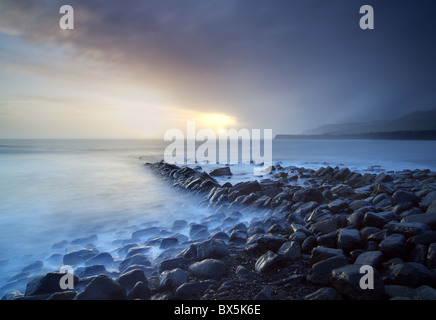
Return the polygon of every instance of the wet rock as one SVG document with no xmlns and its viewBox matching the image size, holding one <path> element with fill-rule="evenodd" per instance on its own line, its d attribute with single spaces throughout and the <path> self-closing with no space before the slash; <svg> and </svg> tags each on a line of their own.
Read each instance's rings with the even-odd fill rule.
<svg viewBox="0 0 436 320">
<path fill-rule="evenodd" d="M 314 248 L 318 245 L 316 236 L 312 235 L 312 236 L 307 237 L 301 245 L 301 252 L 306 254 L 311 252 L 313 248 Z"/>
<path fill-rule="evenodd" d="M 397 190 L 392 196 L 392 203 L 394 206 L 399 204 L 401 203 L 410 202 L 415 204 L 419 204 L 421 198 L 415 195 L 414 193 L 402 190 Z"/>
<path fill-rule="evenodd" d="M 184 283 L 187 282 L 188 278 L 186 272 L 179 268 L 175 268 L 177 269 L 169 270 L 165 271 L 160 274 L 159 281 L 159 288 L 162 290 L 171 290 L 178 287 Z"/>
<path fill-rule="evenodd" d="M 273 288 L 269 285 L 267 285 L 262 288 L 262 289 L 254 298 L 254 300 L 272 300 Z"/>
<path fill-rule="evenodd" d="M 28 282 L 26 287 L 25 294 L 27 296 L 33 296 L 47 294 L 51 294 L 57 292 L 65 291 L 60 286 L 60 282 L 62 277 L 66 275 L 65 273 L 54 272 L 50 272 L 43 276 L 39 276 Z M 79 280 L 77 276 L 73 276 L 73 285 L 78 284 Z"/>
<path fill-rule="evenodd" d="M 127 300 L 146 300 L 150 299 L 151 296 L 150 291 L 148 284 L 141 281 L 138 281 L 134 286 L 127 296 Z"/>
<path fill-rule="evenodd" d="M 327 205 L 328 209 L 333 213 L 338 213 L 343 211 L 349 207 L 348 202 L 343 200 L 338 199 L 331 202 Z"/>
<path fill-rule="evenodd" d="M 385 294 L 388 299 L 391 299 L 395 297 L 403 297 L 411 299 L 415 296 L 415 293 L 416 289 L 405 286 L 397 285 L 385 285 Z"/>
<path fill-rule="evenodd" d="M 268 251 L 260 257 L 259 258 L 256 262 L 255 265 L 255 271 L 259 273 L 264 273 L 271 272 L 282 266 L 284 263 L 284 259 L 280 256 L 276 254 L 272 251 Z"/>
<path fill-rule="evenodd" d="M 163 238 L 160 243 L 159 248 L 162 249 L 167 249 L 175 246 L 178 245 L 179 241 L 177 237 L 166 237 L 168 238 Z"/>
<path fill-rule="evenodd" d="M 436 242 L 436 231 L 429 231 L 431 232 L 426 232 L 409 238 L 407 241 L 408 244 L 413 245 L 421 244 L 428 245 L 432 243 Z"/>
<path fill-rule="evenodd" d="M 360 265 L 367 265 L 372 266 L 372 267 L 377 269 L 381 267 L 383 260 L 383 255 L 381 251 L 366 251 L 368 252 L 364 252 L 358 256 L 355 262 L 355 264 Z"/>
<path fill-rule="evenodd" d="M 363 225 L 364 215 L 362 212 L 356 211 L 358 212 L 354 212 L 347 217 L 347 222 L 348 226 L 354 228 L 358 229 L 362 228 Z"/>
<path fill-rule="evenodd" d="M 54 293 L 47 298 L 47 300 L 73 300 L 75 296 L 76 296 L 78 292 L 76 291 L 66 291 L 62 292 L 58 292 Z"/>
<path fill-rule="evenodd" d="M 384 285 L 380 273 L 374 268 L 374 289 L 367 289 L 363 290 L 360 286 L 361 279 L 364 274 L 360 272 L 361 266 L 357 265 L 348 265 L 343 267 L 333 270 L 331 274 L 331 284 L 334 289 L 336 289 L 339 294 L 345 298 L 355 300 L 379 300 L 383 298 L 384 292 Z"/>
<path fill-rule="evenodd" d="M 182 230 L 182 229 L 186 228 L 188 224 L 186 220 L 175 220 L 172 225 L 171 229 L 173 232 Z"/>
<path fill-rule="evenodd" d="M 189 267 L 189 271 L 196 276 L 202 278 L 219 280 L 226 272 L 226 267 L 223 261 L 212 259 L 206 259 L 199 262 L 194 263 Z"/>
<path fill-rule="evenodd" d="M 128 258 L 133 256 L 137 254 L 143 254 L 147 253 L 151 250 L 152 246 L 132 246 L 127 250 L 127 254 L 126 254 L 125 258 Z"/>
<path fill-rule="evenodd" d="M 346 253 L 354 250 L 363 247 L 363 245 L 360 234 L 359 230 L 351 228 L 342 228 L 338 230 L 337 247 L 343 249 Z"/>
<path fill-rule="evenodd" d="M 70 265 L 72 266 L 83 263 L 88 260 L 97 255 L 98 253 L 99 252 L 94 249 L 83 249 L 79 250 L 73 251 L 64 255 L 63 260 L 63 264 L 66 265 Z"/>
<path fill-rule="evenodd" d="M 261 235 L 257 236 L 259 237 L 250 238 L 247 242 L 248 244 L 250 241 L 250 239 L 258 239 L 254 241 L 257 243 L 257 249 L 256 251 L 261 254 L 262 254 L 270 250 L 274 252 L 278 252 L 277 251 L 283 244 L 284 243 L 288 241 L 286 238 L 269 234 L 265 234 Z"/>
<path fill-rule="evenodd" d="M 262 191 L 260 184 L 256 181 L 250 181 L 246 182 L 242 182 L 238 183 L 231 188 L 231 192 L 236 191 L 241 195 L 248 195 L 252 193 L 254 193 L 258 191 Z"/>
<path fill-rule="evenodd" d="M 320 300 L 324 301 L 329 300 L 343 300 L 335 289 L 328 287 L 324 288 L 319 289 L 313 293 L 307 295 L 302 299 L 305 300 Z"/>
<path fill-rule="evenodd" d="M 123 260 L 119 265 L 119 269 L 122 274 L 127 268 L 128 267 L 132 265 L 138 265 L 147 266 L 145 267 L 151 266 L 151 262 L 149 260 L 145 255 L 141 254 L 136 254 L 132 256 Z"/>
<path fill-rule="evenodd" d="M 139 269 L 134 269 L 132 270 L 124 273 L 120 275 L 117 281 L 122 287 L 128 291 L 129 291 L 134 287 L 136 283 L 140 281 L 144 283 L 148 283 L 148 281 L 145 274 L 144 274 L 143 270 Z"/>
<path fill-rule="evenodd" d="M 41 269 L 43 266 L 43 262 L 41 261 L 36 261 L 26 266 L 22 269 L 22 272 L 34 272 Z"/>
<path fill-rule="evenodd" d="M 310 264 L 313 265 L 318 262 L 338 255 L 344 255 L 344 251 L 341 249 L 328 248 L 326 247 L 318 246 L 312 250 L 310 258 Z"/>
<path fill-rule="evenodd" d="M 371 212 L 367 212 L 364 217 L 362 224 L 365 227 L 374 227 L 382 229 L 387 222 L 387 219 L 383 216 L 376 213 Z"/>
<path fill-rule="evenodd" d="M 207 280 L 203 281 L 197 281 L 187 282 L 178 287 L 175 292 L 175 298 L 180 299 L 186 300 L 187 299 L 192 299 L 198 297 L 206 291 L 209 287 L 218 285 L 218 282 L 214 280 Z"/>
<path fill-rule="evenodd" d="M 431 269 L 436 269 L 436 243 L 431 243 L 428 248 L 427 259 L 427 267 Z"/>
<path fill-rule="evenodd" d="M 75 273 L 77 273 L 78 277 L 81 278 L 95 276 L 101 274 L 105 274 L 108 272 L 107 271 L 104 265 L 98 264 L 96 265 L 90 265 L 85 267 L 80 273 L 76 270 Z"/>
<path fill-rule="evenodd" d="M 436 201 L 436 191 L 432 191 L 428 193 L 427 193 L 423 200 L 420 202 L 420 206 L 424 209 L 422 210 L 427 210 L 430 205 L 435 201 Z M 436 212 L 435 210 L 434 212 Z"/>
<path fill-rule="evenodd" d="M 74 300 L 123 300 L 127 297 L 125 291 L 120 284 L 115 281 L 109 277 L 105 275 L 98 275 L 86 286 L 84 290 L 75 296 Z"/>
<path fill-rule="evenodd" d="M 319 246 L 327 247 L 332 248 L 336 248 L 337 242 L 337 233 L 338 232 L 334 231 L 327 234 L 323 235 L 322 235 L 317 238 L 317 242 Z"/>
<path fill-rule="evenodd" d="M 298 231 L 291 234 L 291 236 L 289 238 L 290 241 L 294 241 L 300 244 L 302 244 L 306 238 L 307 237 L 305 233 L 300 231 Z"/>
<path fill-rule="evenodd" d="M 230 169 L 230 167 L 224 166 L 226 167 L 218 168 L 210 172 L 210 176 L 218 177 L 223 176 L 227 176 L 232 175 L 232 173 Z"/>
<path fill-rule="evenodd" d="M 86 245 L 86 244 L 95 242 L 98 239 L 97 234 L 92 234 L 79 238 L 77 238 L 71 241 L 71 244 L 74 245 Z"/>
<path fill-rule="evenodd" d="M 323 202 L 324 198 L 321 192 L 315 189 L 313 189 L 309 188 L 309 189 L 302 190 L 295 192 L 292 198 L 292 201 L 297 202 L 309 202 L 313 201 L 318 202 Z"/>
<path fill-rule="evenodd" d="M 247 232 L 246 231 L 238 230 L 233 230 L 230 235 L 228 242 L 232 244 L 241 245 L 246 243 L 248 236 Z"/>
<path fill-rule="evenodd" d="M 277 254 L 283 257 L 285 260 L 290 261 L 294 261 L 301 258 L 301 247 L 299 243 L 294 241 L 289 241 L 291 242 L 286 242 L 278 249 Z"/>
<path fill-rule="evenodd" d="M 423 223 L 427 225 L 434 231 L 436 231 L 436 213 L 425 213 L 421 214 L 418 214 L 406 216 L 406 217 L 402 219 L 402 222 L 414 222 Z"/>
<path fill-rule="evenodd" d="M 209 259 L 207 258 L 219 259 L 223 258 L 228 255 L 228 245 L 223 242 L 219 240 L 215 240 L 211 239 L 203 242 L 197 245 L 197 259 L 200 260 Z"/>
<path fill-rule="evenodd" d="M 431 287 L 427 285 L 422 285 L 415 290 L 415 293 L 413 297 L 413 300 L 436 300 L 436 289 Z"/>
<path fill-rule="evenodd" d="M 52 245 L 51 249 L 57 250 L 58 249 L 64 249 L 68 246 L 69 242 L 66 240 L 62 240 L 58 242 L 56 242 L 56 243 Z"/>
<path fill-rule="evenodd" d="M 175 258 L 167 259 L 162 261 L 160 264 L 159 268 L 159 272 L 161 273 L 165 271 L 174 269 L 179 268 L 183 268 L 181 269 L 187 268 L 190 262 L 190 260 L 189 260 L 184 257 L 177 257 Z"/>
<path fill-rule="evenodd" d="M 344 255 L 337 255 L 321 261 L 315 263 L 312 267 L 312 273 L 310 277 L 310 281 L 318 285 L 328 285 L 330 282 L 330 275 L 332 270 L 348 265 L 348 261 Z"/>
<path fill-rule="evenodd" d="M 202 224 L 191 224 L 190 226 L 189 237 L 193 240 L 202 239 L 206 238 L 210 236 L 207 226 Z"/>
<path fill-rule="evenodd" d="M 112 264 L 114 261 L 114 260 L 111 254 L 107 252 L 103 252 L 96 255 L 85 261 L 85 265 L 88 266 L 97 264 L 108 265 Z"/>
<path fill-rule="evenodd" d="M 133 232 L 131 238 L 132 236 L 132 239 L 140 240 L 142 239 L 154 237 L 159 235 L 160 233 L 160 229 L 156 227 L 149 227 L 147 228 L 141 229 Z"/>
<path fill-rule="evenodd" d="M 402 234 L 407 238 L 411 237 L 427 232 L 431 231 L 430 227 L 428 225 L 418 222 L 410 222 L 400 223 L 393 221 L 391 221 L 391 222 L 385 225 L 385 229 L 386 229 L 391 233 L 395 233 Z"/>
<path fill-rule="evenodd" d="M 394 284 L 406 286 L 414 288 L 424 285 L 432 284 L 434 280 L 434 275 L 423 265 L 419 263 L 413 262 L 407 262 L 403 263 L 400 263 L 392 267 L 392 272 L 386 277 L 386 283 L 390 284 Z"/>
<path fill-rule="evenodd" d="M 393 258 L 395 257 L 404 258 L 407 252 L 406 243 L 404 235 L 400 234 L 392 234 L 380 243 L 379 246 L 380 250 L 387 259 Z"/>
<path fill-rule="evenodd" d="M 340 197 L 343 196 L 350 196 L 354 194 L 354 189 L 350 186 L 343 184 L 339 184 L 330 189 L 333 194 L 335 194 Z"/>
<path fill-rule="evenodd" d="M 334 217 L 320 221 L 315 223 L 310 226 L 309 230 L 316 234 L 320 233 L 322 234 L 326 234 L 337 230 L 345 226 L 346 224 L 346 218 L 338 215 L 334 216 Z"/>
</svg>

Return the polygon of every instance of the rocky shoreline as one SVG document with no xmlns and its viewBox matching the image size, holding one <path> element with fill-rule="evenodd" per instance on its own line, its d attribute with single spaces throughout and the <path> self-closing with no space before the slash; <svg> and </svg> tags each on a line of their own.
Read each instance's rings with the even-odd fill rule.
<svg viewBox="0 0 436 320">
<path fill-rule="evenodd" d="M 211 300 L 337 300 L 436 299 L 436 173 L 426 170 L 405 170 L 397 172 L 365 173 L 352 172 L 347 168 L 323 167 L 317 170 L 273 165 L 271 174 L 255 180 L 240 182 L 233 185 L 229 182 L 219 183 L 220 178 L 232 175 L 230 167 L 223 167 L 207 173 L 200 168 L 181 167 L 161 162 L 145 165 L 167 183 L 198 202 L 199 206 L 206 207 L 211 214 L 197 222 L 189 224 L 184 220 L 175 220 L 169 231 L 153 227 L 136 230 L 129 239 L 120 239 L 117 254 L 98 251 L 92 244 L 92 237 L 77 242 L 84 245 L 82 249 L 65 253 L 62 257 L 63 264 L 74 266 L 74 290 L 63 290 L 58 286 L 63 273 L 51 272 L 35 277 L 27 283 L 25 293 L 14 290 L 3 296 L 4 300 L 62 299 L 67 300 L 98 299 Z M 360 282 L 363 275 L 360 271 L 361 266 L 372 266 L 374 273 L 374 289 L 361 289 Z M 164 251 L 152 261 L 147 254 L 155 246 Z"/>
</svg>

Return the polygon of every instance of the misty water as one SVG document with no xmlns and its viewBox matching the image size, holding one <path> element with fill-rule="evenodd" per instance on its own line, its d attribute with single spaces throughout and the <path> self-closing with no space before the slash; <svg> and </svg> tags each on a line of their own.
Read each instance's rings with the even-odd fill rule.
<svg viewBox="0 0 436 320">
<path fill-rule="evenodd" d="M 157 226 L 169 229 L 173 221 L 179 219 L 195 222 L 210 213 L 204 208 L 198 207 L 197 202 L 179 194 L 161 181 L 145 167 L 144 163 L 162 160 L 165 147 L 164 141 L 146 140 L 0 140 L 0 289 L 4 286 L 26 266 L 36 261 L 43 261 L 43 267 L 37 273 L 57 270 L 61 266 L 50 262 L 49 257 L 57 251 L 52 249 L 52 245 L 62 240 L 68 241 L 91 234 L 98 234 L 98 239 L 93 243 L 99 250 L 110 252 L 120 246 L 113 240 L 130 238 L 133 231 L 149 226 Z M 368 171 L 415 169 L 430 169 L 436 172 L 436 141 L 376 141 L 354 140 L 339 141 L 325 140 L 274 140 L 273 145 L 273 162 L 280 162 L 284 167 L 290 165 L 317 169 L 322 166 L 346 166 L 353 170 Z M 253 179 L 251 165 L 231 165 L 234 174 L 229 182 Z M 25 285 L 21 283 L 15 287 L 7 286 L 0 290 L 0 295 L 12 289 L 25 290 Z M 207 172 L 217 165 L 202 166 Z M 66 253 L 64 249 L 56 252 Z"/>
</svg>

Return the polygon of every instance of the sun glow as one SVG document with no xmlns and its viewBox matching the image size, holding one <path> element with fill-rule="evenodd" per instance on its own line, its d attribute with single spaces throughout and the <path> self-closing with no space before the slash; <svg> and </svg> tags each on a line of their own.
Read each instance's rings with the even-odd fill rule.
<svg viewBox="0 0 436 320">
<path fill-rule="evenodd" d="M 198 117 L 197 120 L 199 126 L 213 130 L 218 133 L 224 132 L 223 131 L 223 130 L 232 128 L 236 126 L 237 122 L 235 118 L 227 115 L 221 114 L 214 113 L 210 114 L 203 114 Z"/>
</svg>

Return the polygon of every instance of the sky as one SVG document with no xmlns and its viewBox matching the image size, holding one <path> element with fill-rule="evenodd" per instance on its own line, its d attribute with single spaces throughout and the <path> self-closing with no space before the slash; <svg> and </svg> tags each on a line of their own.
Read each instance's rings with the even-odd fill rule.
<svg viewBox="0 0 436 320">
<path fill-rule="evenodd" d="M 166 130 L 174 128 L 185 130 L 187 121 L 195 121 L 198 128 L 223 129 L 272 129 L 274 134 L 302 132 L 325 124 L 382 120 L 403 115 L 409 112 L 436 108 L 436 7 L 434 0 L 165 0 L 0 0 L 0 138 L 151 138 L 162 139 Z M 359 8 L 370 4 L 374 8 L 375 30 L 361 30 Z M 59 8 L 66 3 L 74 8 L 74 30 L 61 30 Z"/>
</svg>

